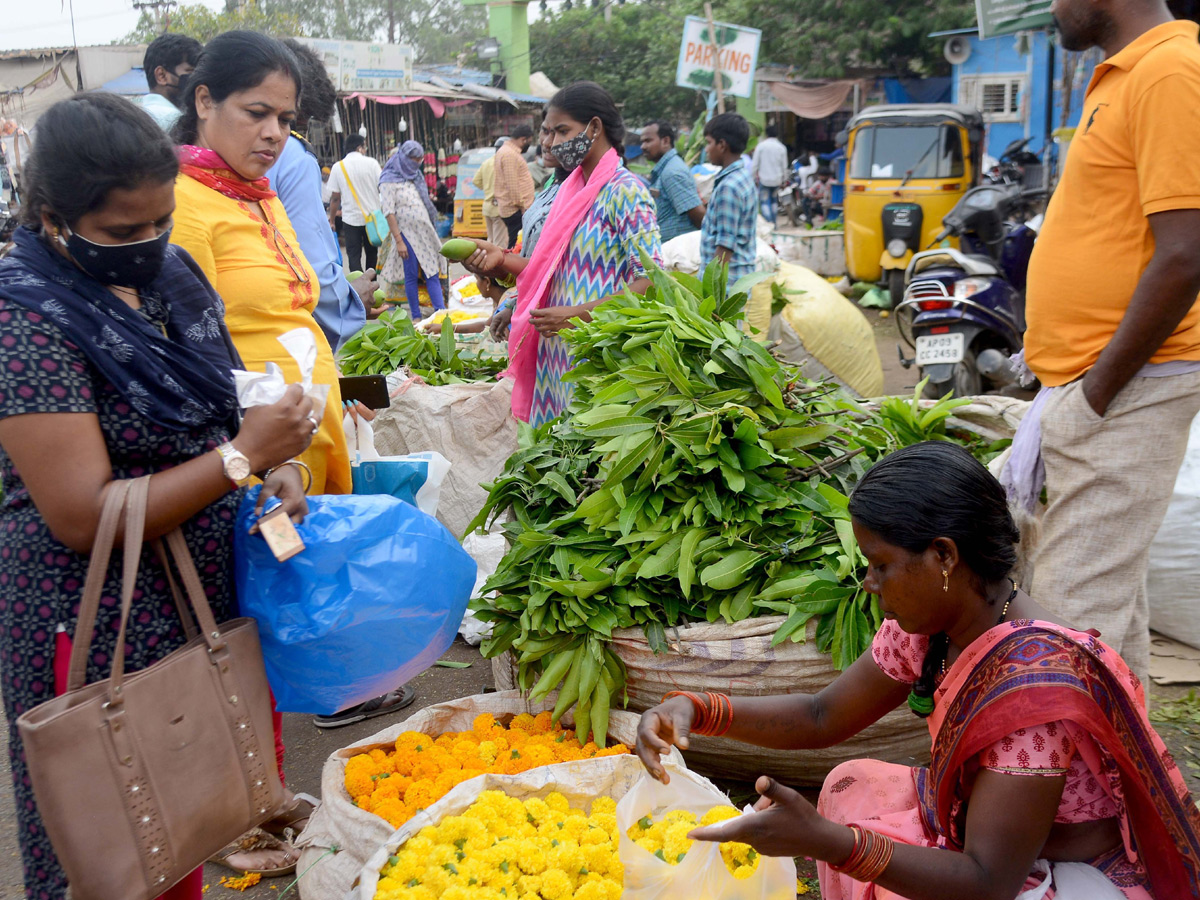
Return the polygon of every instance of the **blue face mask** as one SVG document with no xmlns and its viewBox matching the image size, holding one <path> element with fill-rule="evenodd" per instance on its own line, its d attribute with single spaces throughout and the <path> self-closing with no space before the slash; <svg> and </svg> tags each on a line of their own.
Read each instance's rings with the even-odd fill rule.
<svg viewBox="0 0 1200 900">
<path fill-rule="evenodd" d="M 82 237 L 68 228 L 64 228 L 69 235 L 65 240 L 60 232 L 57 239 L 80 269 L 102 284 L 122 286 L 139 289 L 149 286 L 161 273 L 171 232 L 170 228 L 152 239 L 120 244 L 99 244 Z"/>
</svg>

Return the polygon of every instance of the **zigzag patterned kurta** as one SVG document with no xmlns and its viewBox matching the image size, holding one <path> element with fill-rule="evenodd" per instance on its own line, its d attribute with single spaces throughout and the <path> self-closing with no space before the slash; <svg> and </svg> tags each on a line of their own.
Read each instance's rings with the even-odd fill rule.
<svg viewBox="0 0 1200 900">
<path fill-rule="evenodd" d="M 566 253 L 551 283 L 546 306 L 575 306 L 600 300 L 620 290 L 628 283 L 646 274 L 639 256 L 643 251 L 658 264 L 662 265 L 660 237 L 654 205 L 643 182 L 622 166 L 599 194 L 595 203 L 574 232 Z M 538 426 L 560 415 L 570 402 L 574 387 L 562 381 L 562 376 L 573 366 L 573 359 L 564 341 L 556 335 L 539 339 L 536 380 L 529 424 Z"/>
</svg>

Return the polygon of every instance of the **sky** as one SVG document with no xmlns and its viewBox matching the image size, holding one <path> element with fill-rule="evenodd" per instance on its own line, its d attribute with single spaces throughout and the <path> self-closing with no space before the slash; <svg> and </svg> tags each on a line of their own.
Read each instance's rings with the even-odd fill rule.
<svg viewBox="0 0 1200 900">
<path fill-rule="evenodd" d="M 132 0 L 42 0 L 38 2 L 22 2 L 18 0 L 4 0 L 0 21 L 0 51 L 19 49 L 71 46 L 73 42 L 70 18 L 70 6 L 73 1 L 76 39 L 81 46 L 110 43 L 121 39 L 135 27 L 140 13 L 133 8 Z M 224 9 L 224 0 L 189 0 L 217 9 Z"/>
</svg>

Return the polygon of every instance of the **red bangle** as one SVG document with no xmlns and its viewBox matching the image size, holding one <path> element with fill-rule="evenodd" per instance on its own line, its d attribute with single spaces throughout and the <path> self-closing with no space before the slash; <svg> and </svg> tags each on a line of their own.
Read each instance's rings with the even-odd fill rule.
<svg viewBox="0 0 1200 900">
<path fill-rule="evenodd" d="M 707 701 L 696 694 L 684 691 L 673 691 L 663 695 L 662 702 L 678 696 L 685 697 L 692 702 L 694 710 L 694 718 L 690 732 L 697 735 L 719 737 L 724 735 L 730 730 L 733 720 L 732 700 L 726 695 L 714 692 L 706 692 Z"/>
</svg>

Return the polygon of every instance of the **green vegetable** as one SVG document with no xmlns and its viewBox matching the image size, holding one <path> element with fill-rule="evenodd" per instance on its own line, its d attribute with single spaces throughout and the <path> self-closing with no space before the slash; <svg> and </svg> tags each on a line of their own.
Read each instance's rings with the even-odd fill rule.
<svg viewBox="0 0 1200 900">
<path fill-rule="evenodd" d="M 747 294 L 726 292 L 724 270 L 712 265 L 701 279 L 669 276 L 647 264 L 652 285 L 643 298 L 628 292 L 592 310 L 592 320 L 562 334 L 578 362 L 567 376 L 576 390 L 567 416 L 536 429 L 522 427 L 519 450 L 509 459 L 472 528 L 509 514 L 503 528 L 511 547 L 472 608 L 495 628 L 481 650 L 489 658 L 511 649 L 517 658 L 521 683 L 541 697 L 563 683 L 554 716 L 577 704 L 575 721 L 582 740 L 590 726 L 601 745 L 609 706 L 624 692 L 625 669 L 608 647 L 614 628 L 642 627 L 655 653 L 666 649 L 665 628 L 689 622 L 733 622 L 764 614 L 784 617 L 773 641 L 804 641 L 815 619 L 817 646 L 842 670 L 866 650 L 882 618 L 874 599 L 861 588 L 864 562 L 850 528 L 847 494 L 874 461 L 901 446 L 919 441 L 952 439 L 945 422 L 962 400 L 944 399 L 929 407 L 914 398 L 891 398 L 873 411 L 833 387 L 801 380 L 738 326 Z M 1000 448 L 972 446 L 983 457 Z"/>
<path fill-rule="evenodd" d="M 406 310 L 397 307 L 366 325 L 343 345 L 338 357 L 343 375 L 362 375 L 391 374 L 403 366 L 430 385 L 491 381 L 508 366 L 505 358 L 469 354 L 458 348 L 452 328 L 443 328 L 440 339 L 436 342 L 426 335 L 416 331 Z"/>
</svg>

